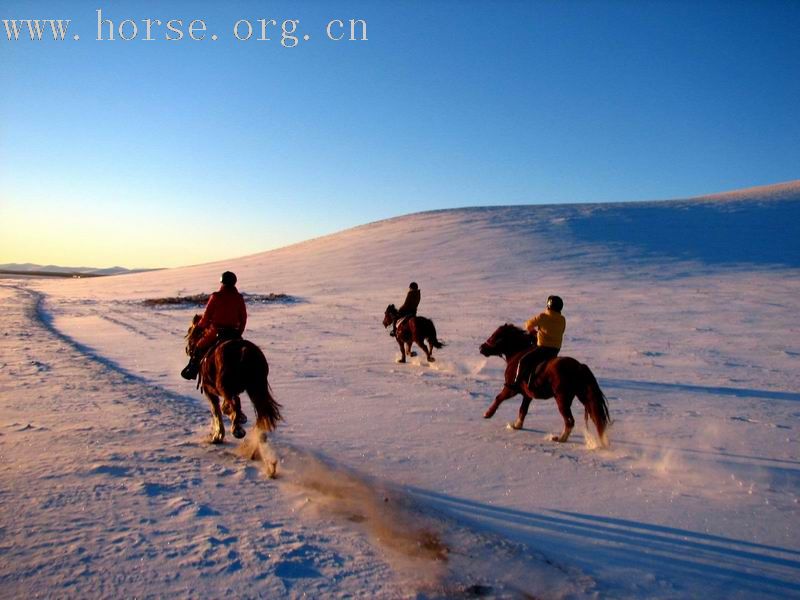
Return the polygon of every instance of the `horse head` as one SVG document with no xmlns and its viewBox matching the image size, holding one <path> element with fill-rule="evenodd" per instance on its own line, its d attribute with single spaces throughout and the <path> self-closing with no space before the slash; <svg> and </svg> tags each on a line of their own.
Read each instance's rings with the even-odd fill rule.
<svg viewBox="0 0 800 600">
<path fill-rule="evenodd" d="M 198 326 L 201 319 L 201 315 L 195 314 L 186 334 L 186 348 L 185 348 L 187 355 L 191 356 L 198 341 L 203 336 L 204 329 Z"/>
<path fill-rule="evenodd" d="M 398 314 L 398 311 L 394 304 L 390 304 L 385 311 L 384 318 L 382 323 L 384 327 L 388 327 L 394 321 Z"/>
<path fill-rule="evenodd" d="M 479 347 L 480 354 L 487 357 L 504 355 L 510 356 L 523 349 L 533 344 L 534 340 L 528 333 L 510 323 L 506 323 L 496 329 L 494 333 Z"/>
</svg>

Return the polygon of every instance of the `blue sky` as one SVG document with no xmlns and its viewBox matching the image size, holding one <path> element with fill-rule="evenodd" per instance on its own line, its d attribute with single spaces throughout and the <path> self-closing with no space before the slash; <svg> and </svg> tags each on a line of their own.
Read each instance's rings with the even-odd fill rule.
<svg viewBox="0 0 800 600">
<path fill-rule="evenodd" d="M 477 205 L 630 200 L 682 197 L 800 178 L 800 2 L 443 2 L 102 2 L 93 2 L 3 2 L 0 19 L 72 19 L 69 35 L 80 34 L 80 41 L 9 42 L 0 30 L 0 261 L 80 265 L 175 266 L 252 253 L 381 218 L 428 209 Z M 299 32 L 312 37 L 294 48 L 283 48 L 278 40 L 237 42 L 231 32 L 237 19 L 300 19 Z M 203 19 L 219 40 L 165 42 L 163 27 L 145 42 L 143 18 L 167 19 Z M 96 42 L 97 8 L 117 24 L 130 17 L 139 23 L 139 39 Z M 329 20 L 365 19 L 368 26 L 368 42 L 330 41 L 324 35 Z"/>
</svg>

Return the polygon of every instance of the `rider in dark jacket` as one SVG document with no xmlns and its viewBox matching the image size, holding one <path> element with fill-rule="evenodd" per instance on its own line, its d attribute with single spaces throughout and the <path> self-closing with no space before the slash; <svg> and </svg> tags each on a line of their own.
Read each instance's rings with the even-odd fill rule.
<svg viewBox="0 0 800 600">
<path fill-rule="evenodd" d="M 404 317 L 412 316 L 416 316 L 418 307 L 421 300 L 421 294 L 417 282 L 411 282 L 404 302 L 398 310 L 398 317 L 394 320 L 390 336 L 396 336 L 396 330 L 397 322 Z"/>
<path fill-rule="evenodd" d="M 204 329 L 203 337 L 196 343 L 195 350 L 188 363 L 181 373 L 182 377 L 190 380 L 197 377 L 200 362 L 206 351 L 219 339 L 238 339 L 242 337 L 247 321 L 247 314 L 244 299 L 235 286 L 237 279 L 234 273 L 227 271 L 220 277 L 221 286 L 219 290 L 211 294 L 202 317 L 197 326 Z"/>
</svg>

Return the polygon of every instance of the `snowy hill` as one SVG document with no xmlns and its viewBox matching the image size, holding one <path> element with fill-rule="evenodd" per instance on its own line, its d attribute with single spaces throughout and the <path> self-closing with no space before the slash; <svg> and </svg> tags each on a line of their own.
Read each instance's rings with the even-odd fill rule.
<svg viewBox="0 0 800 600">
<path fill-rule="evenodd" d="M 130 273 L 150 271 L 154 269 L 129 269 L 118 266 L 104 268 L 84 267 L 66 267 L 54 265 L 40 265 L 32 263 L 6 263 L 0 265 L 0 276 L 31 274 L 31 276 L 63 276 L 67 277 L 88 276 L 99 276 L 116 275 Z"/>
<path fill-rule="evenodd" d="M 27 408 L 4 399 L 0 443 L 9 459 L 4 478 L 8 490 L 20 490 L 22 472 L 40 473 L 29 490 L 6 493 L 4 506 L 24 493 L 45 498 L 26 512 L 36 532 L 3 517 L 4 545 L 9 554 L 0 581 L 10 595 L 30 592 L 37 583 L 73 595 L 114 590 L 129 595 L 237 596 L 360 595 L 371 597 L 457 596 L 536 597 L 800 597 L 800 368 L 800 242 L 800 181 L 695 199 L 637 203 L 488 207 L 426 212 L 379 222 L 265 253 L 213 264 L 98 279 L 2 284 L 5 330 L 14 333 L 0 360 L 4 398 L 18 397 L 21 389 L 69 408 L 54 418 L 48 401 L 36 400 Z M 223 269 L 236 270 L 242 291 L 256 294 L 287 293 L 299 302 L 251 306 L 247 336 L 263 347 L 271 366 L 271 383 L 288 419 L 269 442 L 282 461 L 280 478 L 270 482 L 232 450 L 204 445 L 209 416 L 205 401 L 177 375 L 185 360 L 182 337 L 195 308 L 146 308 L 144 299 L 211 291 Z M 608 397 L 613 423 L 610 450 L 595 450 L 580 425 L 564 446 L 548 440 L 562 423 L 552 399 L 534 404 L 523 431 L 508 431 L 520 400 L 508 400 L 491 421 L 481 415 L 501 386 L 503 362 L 481 357 L 476 348 L 502 322 L 520 323 L 540 310 L 551 292 L 564 297 L 567 332 L 562 352 L 590 365 Z M 421 314 L 431 317 L 447 345 L 430 366 L 424 359 L 397 366 L 397 346 L 380 325 L 386 304 L 400 302 L 411 279 L 422 287 Z M 37 574 L 47 544 L 68 543 L 81 549 Z M 60 526 L 78 503 L 86 505 L 96 519 Z M 59 472 L 24 450 L 46 447 Z"/>
</svg>

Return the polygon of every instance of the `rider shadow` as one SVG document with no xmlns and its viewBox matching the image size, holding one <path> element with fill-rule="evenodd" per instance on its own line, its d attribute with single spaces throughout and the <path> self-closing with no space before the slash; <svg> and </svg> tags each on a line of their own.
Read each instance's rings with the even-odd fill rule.
<svg viewBox="0 0 800 600">
<path fill-rule="evenodd" d="M 685 596 L 702 589 L 712 595 L 736 595 L 741 597 L 782 598 L 800 593 L 800 550 L 734 539 L 723 536 L 659 525 L 598 515 L 555 510 L 537 513 L 490 505 L 413 487 L 410 492 L 441 512 L 453 515 L 476 526 L 501 531 L 505 536 L 540 550 L 546 549 L 562 562 L 568 560 L 601 581 L 607 595 L 628 595 L 641 592 L 636 581 L 631 581 L 630 588 L 623 588 L 631 570 L 637 570 L 645 581 L 657 580 L 673 586 L 672 593 Z M 614 578 L 618 583 L 602 580 L 618 567 L 623 576 Z M 602 557 L 601 565 L 595 557 Z"/>
<path fill-rule="evenodd" d="M 603 378 L 604 386 L 629 390 L 657 392 L 679 392 L 749 398 L 754 398 L 772 400 L 780 400 L 800 402 L 800 393 L 792 392 L 718 386 L 705 386 L 689 384 L 666 383 L 619 379 L 607 379 Z"/>
<path fill-rule="evenodd" d="M 180 394 L 154 384 L 153 382 L 142 376 L 126 369 L 116 362 L 100 354 L 92 348 L 80 342 L 56 328 L 52 317 L 44 308 L 44 295 L 37 293 L 31 293 L 35 297 L 34 318 L 53 335 L 84 356 L 115 374 L 122 377 L 125 382 L 142 385 L 158 393 L 158 397 L 164 401 L 163 406 L 167 406 L 184 419 L 198 419 L 197 402 L 192 396 Z M 140 403 L 144 398 L 137 398 Z"/>
</svg>

